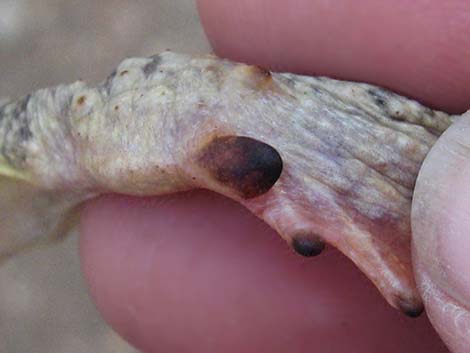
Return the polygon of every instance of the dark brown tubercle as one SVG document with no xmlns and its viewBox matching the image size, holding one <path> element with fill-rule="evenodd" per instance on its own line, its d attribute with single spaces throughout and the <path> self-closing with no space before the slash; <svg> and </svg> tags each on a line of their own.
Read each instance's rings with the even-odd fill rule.
<svg viewBox="0 0 470 353">
<path fill-rule="evenodd" d="M 199 163 L 203 168 L 207 170 L 212 177 L 223 185 L 228 187 L 235 191 L 238 195 L 245 199 L 253 198 L 263 194 L 270 190 L 279 178 L 282 172 L 283 164 L 280 154 L 272 146 L 252 138 L 243 136 L 224 136 L 214 138 L 203 148 L 199 158 Z"/>
<path fill-rule="evenodd" d="M 403 300 L 403 299 L 398 301 L 398 306 L 399 310 L 403 312 L 406 315 L 412 318 L 416 318 L 420 316 L 423 312 L 424 311 L 424 307 L 422 303 L 411 300 Z"/>
</svg>

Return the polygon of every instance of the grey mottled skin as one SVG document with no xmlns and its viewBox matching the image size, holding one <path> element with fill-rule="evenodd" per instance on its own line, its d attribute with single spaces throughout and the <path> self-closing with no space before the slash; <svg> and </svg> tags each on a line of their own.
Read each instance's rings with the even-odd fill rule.
<svg viewBox="0 0 470 353">
<path fill-rule="evenodd" d="M 2 141 L 1 152 L 2 156 L 9 164 L 20 168 L 26 158 L 26 151 L 24 146 L 32 136 L 29 125 L 30 125 L 31 114 L 28 115 L 27 108 L 31 95 L 28 95 L 11 104 L 6 104 L 0 108 L 0 120 L 2 136 Z"/>
<path fill-rule="evenodd" d="M 63 194 L 68 210 L 86 199 L 107 191 L 136 195 L 154 195 L 196 188 L 208 188 L 237 200 L 279 232 L 281 236 L 302 254 L 314 254 L 316 242 L 327 242 L 337 247 L 357 264 L 376 285 L 390 304 L 412 315 L 419 314 L 422 306 L 413 278 L 410 256 L 410 205 L 415 181 L 423 159 L 440 134 L 453 122 L 454 117 L 427 108 L 414 101 L 372 85 L 339 81 L 321 77 L 308 77 L 285 73 L 271 73 L 258 67 L 234 63 L 211 56 L 193 57 L 166 52 L 149 58 L 128 58 L 98 87 L 92 88 L 81 82 L 38 91 L 0 107 L 0 173 L 22 179 L 41 190 L 53 190 Z M 263 142 L 275 148 L 283 160 L 283 169 L 280 178 L 268 192 L 249 199 L 243 197 L 227 184 L 223 183 L 198 162 L 201 150 L 219 136 L 246 136 Z M 12 232 L 10 239 L 22 238 Z"/>
</svg>

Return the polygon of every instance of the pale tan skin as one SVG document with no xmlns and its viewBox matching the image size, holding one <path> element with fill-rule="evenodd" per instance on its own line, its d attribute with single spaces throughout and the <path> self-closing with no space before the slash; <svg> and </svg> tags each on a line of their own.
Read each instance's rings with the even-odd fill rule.
<svg viewBox="0 0 470 353">
<path fill-rule="evenodd" d="M 135 195 L 158 195 L 196 188 L 207 188 L 237 200 L 270 225 L 291 245 L 300 239 L 309 246 L 321 248 L 323 240 L 335 246 L 351 259 L 374 283 L 391 305 L 413 316 L 422 312 L 422 303 L 416 288 L 410 260 L 410 205 L 415 181 L 422 162 L 431 146 L 455 118 L 374 86 L 284 73 L 270 73 L 259 67 L 233 63 L 212 56 L 192 57 L 166 52 L 154 57 L 126 59 L 98 88 L 91 88 L 82 82 L 38 91 L 21 100 L 0 106 L 0 173 L 5 176 L 0 185 L 2 229 L 0 235 L 0 255 L 5 257 L 49 237 L 56 238 L 65 233 L 81 202 L 103 193 L 114 192 Z M 248 197 L 232 185 L 218 179 L 201 160 L 201 154 L 216 138 L 225 136 L 245 136 L 273 147 L 282 159 L 282 172 L 276 183 L 266 191 Z M 30 207 L 33 201 L 42 207 Z"/>
</svg>

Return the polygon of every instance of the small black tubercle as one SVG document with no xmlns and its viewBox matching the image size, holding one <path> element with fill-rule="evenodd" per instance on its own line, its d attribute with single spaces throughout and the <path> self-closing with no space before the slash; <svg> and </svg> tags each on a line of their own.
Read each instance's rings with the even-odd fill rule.
<svg viewBox="0 0 470 353">
<path fill-rule="evenodd" d="M 317 236 L 310 237 L 308 236 L 304 236 L 300 237 L 294 237 L 292 244 L 293 249 L 299 254 L 305 257 L 311 257 L 319 255 L 323 251 L 325 247 L 325 242 Z"/>
</svg>

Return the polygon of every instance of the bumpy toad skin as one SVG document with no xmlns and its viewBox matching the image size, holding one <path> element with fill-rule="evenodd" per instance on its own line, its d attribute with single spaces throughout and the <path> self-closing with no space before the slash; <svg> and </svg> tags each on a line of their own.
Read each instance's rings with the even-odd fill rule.
<svg viewBox="0 0 470 353">
<path fill-rule="evenodd" d="M 414 281 L 410 256 L 410 207 L 415 180 L 424 157 L 437 138 L 453 121 L 454 117 L 426 108 L 416 102 L 369 84 L 344 82 L 321 77 L 308 77 L 285 73 L 272 73 L 258 67 L 235 63 L 212 56 L 194 57 L 166 52 L 152 57 L 127 59 L 98 87 L 92 88 L 81 82 L 38 91 L 21 99 L 0 106 L 0 173 L 16 184 L 30 183 L 35 191 L 37 204 L 55 205 L 54 220 L 42 232 L 56 235 L 63 230 L 64 219 L 83 201 L 102 193 L 113 192 L 135 195 L 155 195 L 197 188 L 207 188 L 237 200 L 270 225 L 300 254 L 310 256 L 320 253 L 326 242 L 340 249 L 372 280 L 390 304 L 414 317 L 424 310 Z M 0 235 L 0 255 L 10 255 L 42 235 L 37 232 L 23 236 L 11 221 L 11 231 Z M 31 222 L 39 217 L 33 214 Z M 9 206 L 4 203 L 0 211 Z"/>
</svg>

